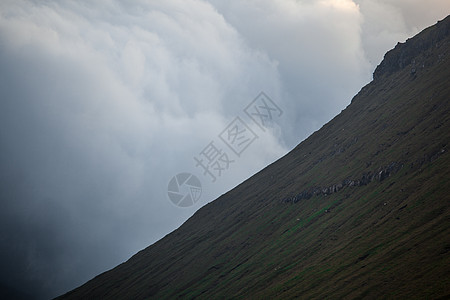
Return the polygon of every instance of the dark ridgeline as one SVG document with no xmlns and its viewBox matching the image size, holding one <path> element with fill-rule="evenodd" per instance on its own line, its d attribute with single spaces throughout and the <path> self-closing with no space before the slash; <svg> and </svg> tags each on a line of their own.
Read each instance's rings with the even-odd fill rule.
<svg viewBox="0 0 450 300">
<path fill-rule="evenodd" d="M 389 51 L 374 73 L 374 80 L 360 91 L 345 110 L 286 155 L 213 202 L 202 208 L 179 228 L 115 268 L 100 275 L 58 299 L 158 299 L 273 298 L 286 299 L 298 297 L 304 299 L 378 298 L 431 299 L 450 296 L 450 156 L 449 152 L 450 134 L 450 16 Z"/>
</svg>

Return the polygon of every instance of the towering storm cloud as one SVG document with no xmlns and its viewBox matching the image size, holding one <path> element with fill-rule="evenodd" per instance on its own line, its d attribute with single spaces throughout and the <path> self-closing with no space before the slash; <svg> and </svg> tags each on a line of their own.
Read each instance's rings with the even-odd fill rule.
<svg viewBox="0 0 450 300">
<path fill-rule="evenodd" d="M 234 2 L 189 0 L 149 1 L 7 1 L 0 2 L 0 249 L 1 287 L 24 291 L 38 298 L 52 297 L 73 288 L 99 273 L 113 267 L 176 228 L 200 207 L 281 156 L 345 107 L 362 85 L 371 79 L 371 73 L 385 51 L 404 39 L 446 15 L 450 8 L 446 1 L 432 1 L 427 4 L 427 13 L 421 13 L 423 2 L 369 0 L 279 1 L 258 0 Z M 254 124 L 248 124 L 258 137 L 214 183 L 192 159 L 212 141 L 220 142 L 219 135 L 236 116 L 245 117 L 244 109 L 263 90 L 284 112 L 271 129 L 263 130 Z M 167 183 L 179 172 L 192 172 L 202 181 L 203 196 L 195 206 L 182 209 L 173 205 L 167 198 Z"/>
</svg>

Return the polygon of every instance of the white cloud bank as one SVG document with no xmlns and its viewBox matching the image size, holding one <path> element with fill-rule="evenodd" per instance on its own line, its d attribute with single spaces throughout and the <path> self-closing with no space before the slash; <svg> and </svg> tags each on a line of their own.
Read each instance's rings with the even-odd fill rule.
<svg viewBox="0 0 450 300">
<path fill-rule="evenodd" d="M 116 265 L 178 226 L 198 208 L 178 209 L 167 200 L 166 189 L 169 179 L 178 172 L 192 172 L 201 179 L 205 190 L 199 205 L 208 202 L 282 155 L 346 106 L 354 94 L 370 79 L 372 71 L 386 50 L 446 15 L 450 8 L 446 1 L 427 1 L 427 13 L 421 13 L 423 2 L 369 0 L 279 1 L 255 0 L 232 2 L 190 0 L 150 1 L 19 1 L 0 2 L 0 185 L 1 211 L 0 283 L 16 287 L 25 287 L 39 297 L 51 297 L 75 287 L 95 275 Z M 218 135 L 235 116 L 244 116 L 242 109 L 261 91 L 266 92 L 284 111 L 277 130 L 263 132 L 253 128 L 259 137 L 216 183 L 212 184 L 195 165 L 193 158 L 212 140 L 219 144 Z"/>
</svg>

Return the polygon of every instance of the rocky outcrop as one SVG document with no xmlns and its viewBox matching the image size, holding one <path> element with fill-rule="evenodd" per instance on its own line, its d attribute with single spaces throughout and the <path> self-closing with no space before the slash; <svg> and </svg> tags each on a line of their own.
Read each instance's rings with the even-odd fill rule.
<svg viewBox="0 0 450 300">
<path fill-rule="evenodd" d="M 314 196 L 323 195 L 329 195 L 338 192 L 346 187 L 354 187 L 363 186 L 368 184 L 373 181 L 382 181 L 388 177 L 395 173 L 403 167 L 403 164 L 398 162 L 392 162 L 387 166 L 379 169 L 375 172 L 371 172 L 365 173 L 358 179 L 346 179 L 339 183 L 330 186 L 322 187 L 313 187 L 303 191 L 296 195 L 283 198 L 282 201 L 284 203 L 296 203 L 303 199 L 308 199 Z"/>
<path fill-rule="evenodd" d="M 364 186 L 372 182 L 376 181 L 380 182 L 398 172 L 407 163 L 403 162 L 392 162 L 388 165 L 380 168 L 375 171 L 362 174 L 359 179 L 346 179 L 339 183 L 328 186 L 320 187 L 312 187 L 301 192 L 295 195 L 285 197 L 280 201 L 283 203 L 296 203 L 304 199 L 309 199 L 314 196 L 324 195 L 324 196 L 336 193 L 347 187 L 357 187 Z M 445 153 L 446 153 L 445 147 L 441 149 L 424 155 L 419 159 L 415 160 L 414 162 L 408 163 L 409 168 L 414 169 L 420 169 L 424 164 L 432 162 Z"/>
<path fill-rule="evenodd" d="M 409 39 L 404 43 L 398 43 L 395 48 L 386 53 L 382 62 L 376 68 L 373 75 L 374 81 L 386 75 L 389 75 L 409 66 L 411 67 L 411 74 L 415 74 L 418 68 L 424 68 L 426 65 L 425 60 L 419 61 L 417 57 L 427 52 L 428 50 L 441 47 L 441 42 L 449 35 L 450 29 L 450 15 L 443 20 L 438 22 L 435 26 L 425 29 L 419 38 Z"/>
</svg>

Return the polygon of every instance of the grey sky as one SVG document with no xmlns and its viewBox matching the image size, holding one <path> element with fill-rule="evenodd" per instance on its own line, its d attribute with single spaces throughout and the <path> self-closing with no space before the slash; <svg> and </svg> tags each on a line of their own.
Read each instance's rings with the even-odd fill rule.
<svg viewBox="0 0 450 300">
<path fill-rule="evenodd" d="M 179 226 L 200 207 L 283 155 L 344 108 L 363 85 L 371 80 L 371 74 L 387 50 L 450 13 L 449 1 L 340 0 L 306 1 L 285 0 L 211 1 L 192 0 L 142 1 L 43 1 L 3 0 L 0 5 L 0 255 L 1 283 L 19 289 L 25 289 L 39 298 L 55 296 L 79 285 L 97 274 L 115 266 Z M 285 111 L 276 126 L 264 132 L 254 124 L 248 123 L 259 137 L 214 184 L 196 167 L 193 158 L 212 140 L 225 150 L 217 136 L 235 116 L 245 117 L 243 110 L 262 90 Z M 203 186 L 203 194 L 199 204 L 183 210 L 171 204 L 166 195 L 168 181 L 179 172 L 190 172 L 198 176 Z"/>
</svg>

